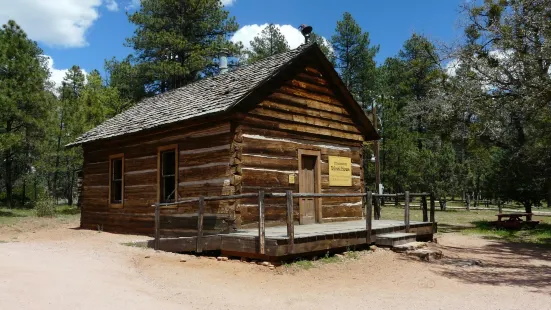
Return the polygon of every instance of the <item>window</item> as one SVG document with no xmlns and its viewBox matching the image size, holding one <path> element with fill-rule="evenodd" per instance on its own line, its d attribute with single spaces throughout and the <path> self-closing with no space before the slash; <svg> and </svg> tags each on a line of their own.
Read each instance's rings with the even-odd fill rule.
<svg viewBox="0 0 551 310">
<path fill-rule="evenodd" d="M 117 154 L 110 157 L 110 180 L 109 178 L 110 185 L 109 189 L 110 199 L 110 207 L 122 207 L 123 203 L 124 191 L 124 158 L 122 154 Z"/>
<path fill-rule="evenodd" d="M 159 201 L 162 203 L 167 203 L 176 201 L 178 184 L 177 182 L 178 176 L 178 155 L 177 146 L 173 145 L 175 146 L 170 146 L 159 148 L 159 152 L 158 156 L 159 160 Z"/>
</svg>

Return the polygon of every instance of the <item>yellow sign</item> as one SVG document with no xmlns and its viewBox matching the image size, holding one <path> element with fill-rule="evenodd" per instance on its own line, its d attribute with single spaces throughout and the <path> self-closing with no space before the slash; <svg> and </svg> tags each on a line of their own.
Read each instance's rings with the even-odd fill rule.
<svg viewBox="0 0 551 310">
<path fill-rule="evenodd" d="M 295 174 L 290 174 L 289 177 L 289 184 L 295 184 Z"/>
<path fill-rule="evenodd" d="M 334 156 L 329 156 L 329 186 L 352 186 L 352 175 L 351 158 Z"/>
</svg>

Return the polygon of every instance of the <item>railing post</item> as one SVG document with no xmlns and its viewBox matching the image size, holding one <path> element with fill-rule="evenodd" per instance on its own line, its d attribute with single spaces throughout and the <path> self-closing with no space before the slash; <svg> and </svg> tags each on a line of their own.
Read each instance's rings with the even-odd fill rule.
<svg viewBox="0 0 551 310">
<path fill-rule="evenodd" d="M 154 239 L 155 237 L 154 244 L 154 248 L 155 250 L 159 250 L 160 246 L 160 204 L 157 202 L 155 205 L 155 211 L 154 226 L 155 224 L 154 231 Z"/>
<path fill-rule="evenodd" d="M 433 227 L 433 233 L 435 233 L 437 232 L 437 228 L 435 224 L 435 197 L 433 193 L 431 193 L 430 196 L 430 222 L 432 223 Z"/>
<path fill-rule="evenodd" d="M 373 194 L 374 202 L 374 216 L 375 220 L 380 220 L 381 218 L 381 209 L 380 205 L 379 200 L 380 199 L 376 193 L 374 196 Z"/>
<path fill-rule="evenodd" d="M 205 207 L 205 203 L 204 196 L 200 196 L 198 201 L 199 205 L 198 216 L 197 235 L 196 242 L 196 250 L 197 254 L 202 252 L 203 242 L 202 243 L 203 235 L 203 222 Z"/>
<path fill-rule="evenodd" d="M 373 192 L 369 191 L 366 194 L 366 199 L 365 197 L 366 205 L 366 242 L 367 244 L 371 244 L 372 226 L 372 198 L 372 193 Z"/>
<path fill-rule="evenodd" d="M 259 219 L 259 248 L 260 254 L 265 254 L 265 214 L 264 195 L 264 191 L 260 190 L 258 194 Z"/>
<path fill-rule="evenodd" d="M 409 191 L 405 191 L 405 201 L 404 220 L 406 233 L 409 233 L 410 229 L 410 222 L 409 217 L 410 213 L 409 206 L 410 208 L 409 201 Z"/>
<path fill-rule="evenodd" d="M 425 195 L 424 195 L 420 198 L 422 198 L 422 206 L 423 222 L 428 222 L 428 214 L 427 199 Z"/>
<path fill-rule="evenodd" d="M 293 200 L 292 191 L 288 190 L 286 192 L 287 220 L 287 235 L 288 239 L 289 251 L 290 254 L 294 253 L 294 219 Z"/>
</svg>

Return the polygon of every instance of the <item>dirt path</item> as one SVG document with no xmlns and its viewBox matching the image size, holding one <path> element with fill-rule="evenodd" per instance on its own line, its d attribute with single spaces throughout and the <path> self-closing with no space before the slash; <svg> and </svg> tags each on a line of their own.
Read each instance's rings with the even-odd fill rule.
<svg viewBox="0 0 551 310">
<path fill-rule="evenodd" d="M 0 309 L 259 309 L 405 309 L 547 309 L 551 303 L 551 265 L 549 254 L 543 250 L 501 244 L 479 238 L 452 234 L 439 237 L 439 246 L 447 257 L 481 260 L 483 266 L 461 267 L 454 264 L 459 260 L 444 260 L 439 263 L 427 263 L 385 250 L 366 252 L 358 259 L 323 265 L 307 270 L 293 270 L 281 266 L 273 272 L 264 267 L 235 261 L 219 262 L 207 258 L 156 252 L 152 250 L 125 246 L 120 243 L 144 239 L 136 236 L 125 236 L 70 229 L 77 223 L 65 223 L 63 227 L 18 235 L 17 242 L 0 243 Z M 11 236 L 0 228 L 0 240 L 13 240 Z M 179 262 L 184 257 L 188 262 Z"/>
</svg>

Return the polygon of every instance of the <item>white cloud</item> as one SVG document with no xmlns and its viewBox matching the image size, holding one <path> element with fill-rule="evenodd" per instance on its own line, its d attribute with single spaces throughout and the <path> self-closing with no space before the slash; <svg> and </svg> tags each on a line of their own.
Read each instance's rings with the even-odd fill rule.
<svg viewBox="0 0 551 310">
<path fill-rule="evenodd" d="M 221 0 L 222 4 L 222 5 L 226 6 L 230 6 L 234 4 L 237 1 L 235 0 Z"/>
<path fill-rule="evenodd" d="M 81 47 L 87 45 L 85 36 L 87 31 L 99 17 L 98 9 L 103 5 L 111 12 L 119 8 L 116 0 L 6 0 L 0 0 L 0 21 L 5 22 L 8 20 L 13 19 L 21 26 L 31 39 L 44 43 L 51 46 L 66 47 Z"/>
<path fill-rule="evenodd" d="M 62 82 L 65 76 L 68 71 L 68 69 L 59 69 L 55 68 L 53 58 L 47 55 L 43 56 L 47 58 L 47 66 L 50 72 L 50 80 L 54 85 L 54 92 L 58 93 L 57 92 L 57 90 L 62 84 Z M 85 75 L 87 74 L 87 73 L 83 68 L 82 70 Z"/>
<path fill-rule="evenodd" d="M 134 10 L 139 8 L 141 4 L 141 0 L 130 0 L 125 7 L 125 10 L 129 11 L 130 10 Z"/>
<path fill-rule="evenodd" d="M 234 34 L 230 40 L 233 42 L 241 42 L 246 49 L 250 49 L 250 41 L 260 33 L 264 28 L 268 26 L 268 23 L 260 25 L 256 24 L 246 25 L 242 27 Z M 290 25 L 282 25 L 276 24 L 275 26 L 279 29 L 286 39 L 291 49 L 297 48 L 299 46 L 304 43 L 304 38 L 300 31 L 296 28 Z"/>
<path fill-rule="evenodd" d="M 461 64 L 459 60 L 457 59 L 452 59 L 446 64 L 445 69 L 447 74 L 452 77 L 456 76 L 456 72 L 459 68 Z"/>
<path fill-rule="evenodd" d="M 118 3 L 114 0 L 105 0 L 105 4 L 107 9 L 110 11 L 117 11 L 119 10 Z"/>
</svg>

